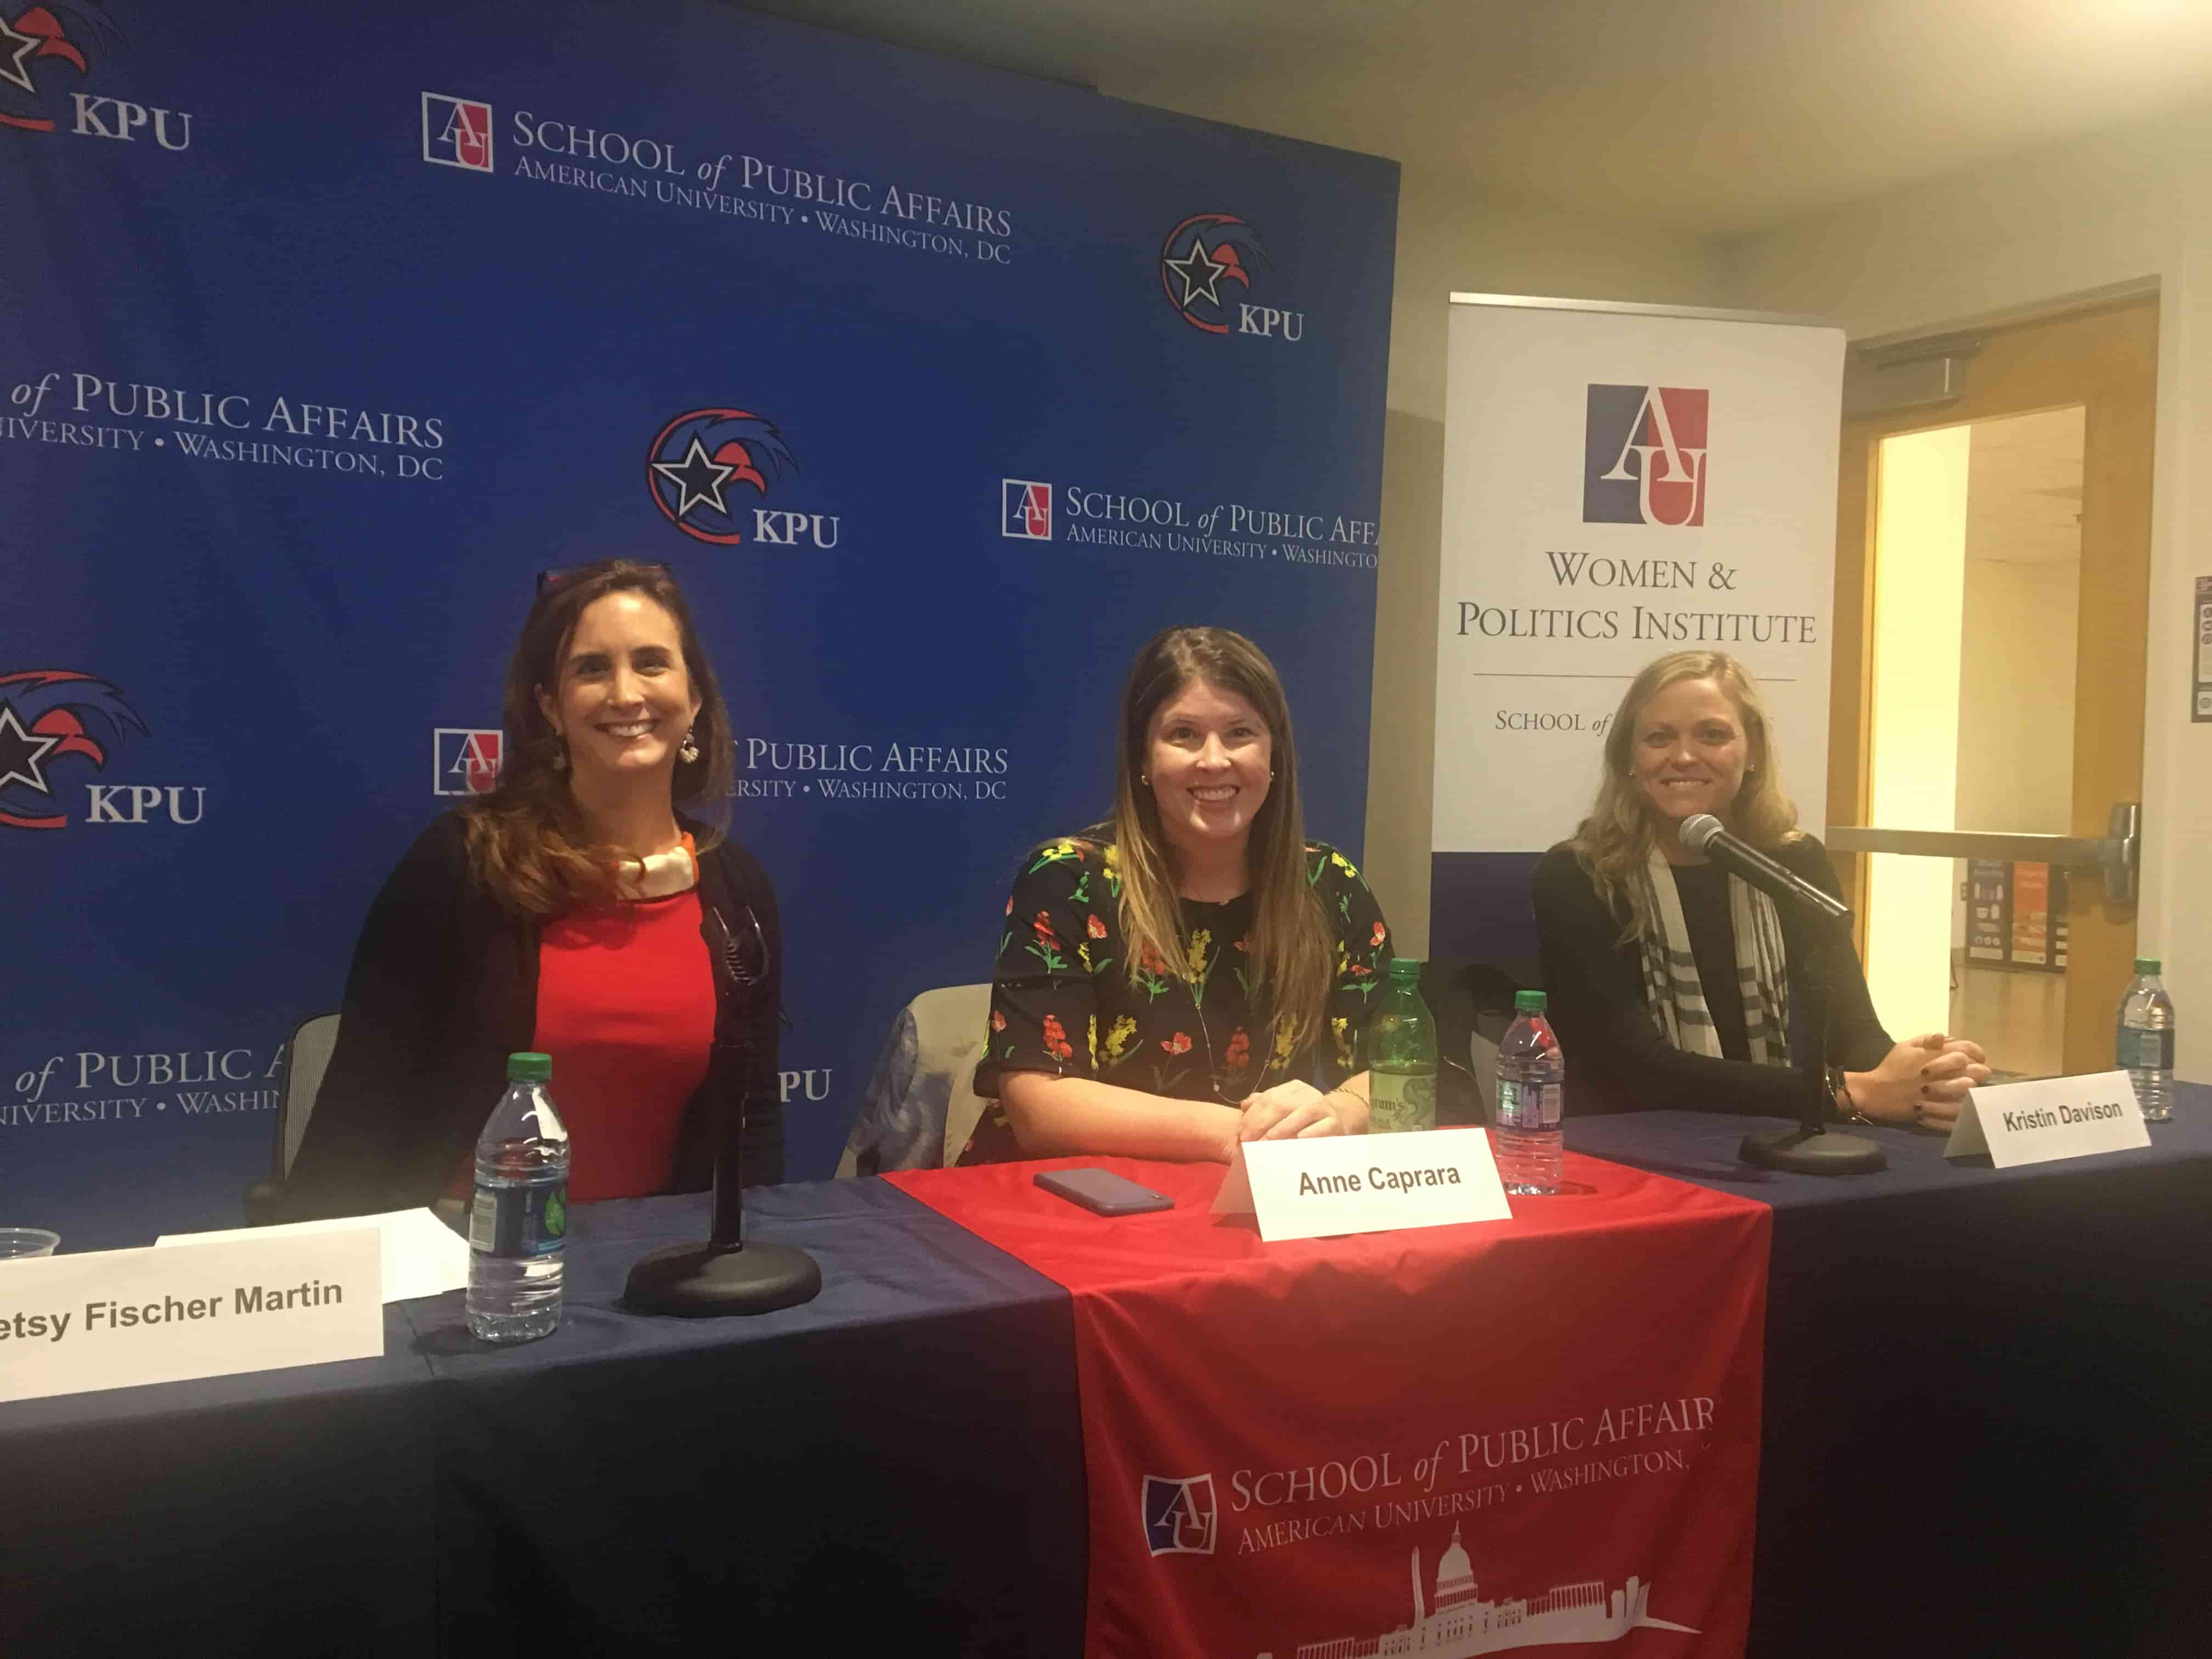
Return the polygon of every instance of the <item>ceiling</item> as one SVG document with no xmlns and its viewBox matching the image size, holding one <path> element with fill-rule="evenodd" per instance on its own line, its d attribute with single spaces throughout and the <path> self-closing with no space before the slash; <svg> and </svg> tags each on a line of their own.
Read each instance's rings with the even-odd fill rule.
<svg viewBox="0 0 2212 1659">
<path fill-rule="evenodd" d="M 1383 155 L 1495 190 L 1695 232 L 1745 232 L 1914 179 L 2169 107 L 2212 88 L 2212 4 L 2204 0 L 757 0 L 751 8 L 995 66 L 1085 84 L 1120 97 Z"/>
</svg>

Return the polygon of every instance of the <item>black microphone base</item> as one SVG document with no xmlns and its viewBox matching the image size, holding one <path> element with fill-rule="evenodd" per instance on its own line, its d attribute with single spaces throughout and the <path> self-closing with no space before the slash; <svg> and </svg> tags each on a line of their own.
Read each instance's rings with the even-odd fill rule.
<svg viewBox="0 0 2212 1659">
<path fill-rule="evenodd" d="M 709 1317 L 763 1313 L 805 1303 L 822 1290 L 821 1269 L 812 1258 L 801 1250 L 770 1243 L 753 1243 L 729 1248 L 704 1244 L 671 1247 L 651 1252 L 634 1264 L 626 1282 L 623 1302 L 632 1310 L 686 1317 Z"/>
<path fill-rule="evenodd" d="M 1741 1161 L 1759 1167 L 1818 1176 L 1839 1176 L 1877 1171 L 1887 1168 L 1887 1154 L 1879 1144 L 1861 1137 L 1802 1127 L 1778 1133 L 1746 1136 L 1739 1148 Z"/>
</svg>

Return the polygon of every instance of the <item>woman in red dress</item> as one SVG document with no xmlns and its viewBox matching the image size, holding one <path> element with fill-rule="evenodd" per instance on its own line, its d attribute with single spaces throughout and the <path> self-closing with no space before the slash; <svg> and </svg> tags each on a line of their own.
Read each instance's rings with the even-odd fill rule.
<svg viewBox="0 0 2212 1659">
<path fill-rule="evenodd" d="M 372 904 L 349 974 L 337 1044 L 295 1165 L 261 1218 L 368 1212 L 421 1205 L 465 1188 L 475 1137 L 502 1090 L 507 1054 L 535 1048 L 553 1057 L 551 1090 L 571 1135 L 570 1197 L 575 1202 L 698 1188 L 708 1183 L 714 1127 L 726 1112 L 742 1121 L 748 1183 L 781 1179 L 782 1136 L 775 1053 L 781 988 L 781 933 L 774 893 L 764 871 L 741 847 L 678 805 L 727 801 L 732 765 L 729 720 L 683 597 L 664 567 L 612 560 L 543 578 L 506 678 L 504 772 L 495 787 L 431 825 L 403 859 Z"/>
</svg>

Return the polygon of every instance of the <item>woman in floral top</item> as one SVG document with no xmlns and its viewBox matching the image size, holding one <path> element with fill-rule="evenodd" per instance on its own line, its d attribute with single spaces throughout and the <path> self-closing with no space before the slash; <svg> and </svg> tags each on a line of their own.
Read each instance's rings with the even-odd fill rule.
<svg viewBox="0 0 2212 1659">
<path fill-rule="evenodd" d="M 1124 699 L 1113 821 L 1089 832 L 1043 844 L 1022 861 L 1006 914 L 978 1094 L 994 1097 L 960 1159 L 964 1164 L 1081 1152 L 1227 1162 L 1238 1140 L 1365 1132 L 1368 1091 L 1355 1054 L 1391 954 L 1388 927 L 1357 869 L 1335 850 L 1303 839 L 1290 716 L 1278 676 L 1259 647 L 1229 629 L 1166 629 L 1139 653 Z"/>
</svg>

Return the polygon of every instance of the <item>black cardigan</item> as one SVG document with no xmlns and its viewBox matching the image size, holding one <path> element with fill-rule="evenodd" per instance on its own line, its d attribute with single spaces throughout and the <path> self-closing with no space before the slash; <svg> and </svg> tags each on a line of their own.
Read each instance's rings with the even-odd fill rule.
<svg viewBox="0 0 2212 1659">
<path fill-rule="evenodd" d="M 347 979 L 336 1047 L 293 1167 L 276 1194 L 252 1206 L 255 1223 L 383 1212 L 428 1205 L 443 1194 L 506 1086 L 505 1058 L 533 1045 L 541 927 L 503 908 L 468 869 L 461 819 L 448 813 L 418 837 L 371 903 Z M 716 973 L 717 1009 L 708 1073 L 686 1105 L 678 1141 L 677 1191 L 700 1190 L 711 1182 L 716 1104 L 743 1114 L 744 1182 L 750 1186 L 782 1180 L 783 1137 L 777 1070 L 782 940 L 773 887 L 757 860 L 726 839 L 699 856 L 702 909 L 718 911 L 734 933 L 747 933 L 746 908 L 757 918 L 767 945 L 767 973 L 747 991 Z M 702 841 L 702 826 L 684 824 Z"/>
<path fill-rule="evenodd" d="M 1623 921 L 1603 905 L 1571 848 L 1563 842 L 1547 851 L 1534 874 L 1533 889 L 1549 1017 L 1568 1063 L 1564 1109 L 1575 1116 L 1662 1109 L 1729 1112 L 1796 1119 L 1807 1087 L 1796 1070 L 1686 1053 L 1668 1044 L 1646 1002 L 1638 945 L 1619 941 Z M 1873 1010 L 1863 971 L 1846 940 L 1823 952 L 1831 978 L 1827 1061 L 1850 1071 L 1871 1071 L 1894 1046 Z M 1743 1023 L 1724 886 L 1715 883 L 1705 897 L 1684 890 L 1685 919 L 1717 1029 L 1742 1043 Z M 1812 956 L 1813 925 L 1794 906 L 1777 905 L 1799 1017 L 1809 1006 L 1802 977 Z M 1834 895 L 1838 884 L 1820 842 L 1808 835 L 1775 851 L 1772 856 L 1799 876 Z M 1733 992 L 1737 999 L 1733 1011 L 1717 1006 Z"/>
</svg>

